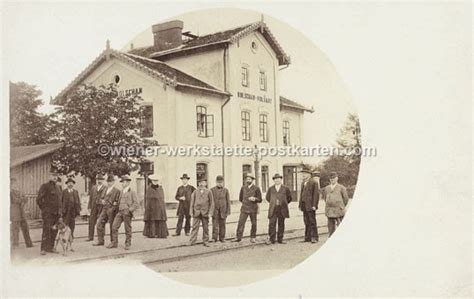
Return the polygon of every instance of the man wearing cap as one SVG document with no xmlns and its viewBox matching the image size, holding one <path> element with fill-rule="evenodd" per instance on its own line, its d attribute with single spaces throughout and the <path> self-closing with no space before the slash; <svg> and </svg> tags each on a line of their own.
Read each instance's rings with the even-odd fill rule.
<svg viewBox="0 0 474 299">
<path fill-rule="evenodd" d="M 167 217 L 165 201 L 165 197 L 163 188 L 160 182 L 160 177 L 154 174 L 149 177 L 150 183 L 145 193 L 145 210 L 144 214 L 143 219 L 145 223 L 143 233 L 143 235 L 149 238 L 166 238 L 169 234 L 167 224 Z"/>
<path fill-rule="evenodd" d="M 10 232 L 11 240 L 11 244 L 12 248 L 19 246 L 19 233 L 21 228 L 21 230 L 25 241 L 26 247 L 33 247 L 33 245 L 30 237 L 28 224 L 25 218 L 24 211 L 23 207 L 27 200 L 27 198 L 21 194 L 18 185 L 16 178 L 11 177 L 10 182 L 10 208 L 11 234 Z"/>
<path fill-rule="evenodd" d="M 207 187 L 207 179 L 200 179 L 198 183 L 198 188 L 193 192 L 191 196 L 190 209 L 191 216 L 193 217 L 193 221 L 191 234 L 190 241 L 190 245 L 194 245 L 197 239 L 197 236 L 200 224 L 202 221 L 203 233 L 203 245 L 208 247 L 209 235 L 208 231 L 209 217 L 213 215 L 214 209 L 214 201 L 212 193 Z"/>
<path fill-rule="evenodd" d="M 210 189 L 212 193 L 214 200 L 214 211 L 212 221 L 212 233 L 213 241 L 216 242 L 218 240 L 223 243 L 225 242 L 226 218 L 230 215 L 231 211 L 231 206 L 230 197 L 228 189 L 224 187 L 224 178 L 221 174 L 216 177 L 216 186 Z"/>
<path fill-rule="evenodd" d="M 262 196 L 260 188 L 254 184 L 255 177 L 250 174 L 246 174 L 246 180 L 245 185 L 241 188 L 239 196 L 239 200 L 242 204 L 241 208 L 236 235 L 236 242 L 240 242 L 242 238 L 245 225 L 248 217 L 250 217 L 251 225 L 250 242 L 255 243 L 256 234 L 257 228 L 257 220 L 258 204 L 262 202 Z"/>
<path fill-rule="evenodd" d="M 130 188 L 131 179 L 127 174 L 121 177 L 121 181 L 123 188 L 120 195 L 118 212 L 115 217 L 112 226 L 112 239 L 111 243 L 106 248 L 118 248 L 118 231 L 123 221 L 125 224 L 125 233 L 126 237 L 125 244 L 125 250 L 129 250 L 131 245 L 132 231 L 132 220 L 134 211 L 139 207 L 136 192 Z"/>
<path fill-rule="evenodd" d="M 103 202 L 107 188 L 105 187 L 103 175 L 99 174 L 96 178 L 96 185 L 93 185 L 90 190 L 89 197 L 88 209 L 90 210 L 88 239 L 85 241 L 93 241 L 95 228 L 99 217 L 102 211 L 103 207 Z"/>
<path fill-rule="evenodd" d="M 81 211 L 79 194 L 77 190 L 73 188 L 75 184 L 75 180 L 70 177 L 66 181 L 67 188 L 63 190 L 62 195 L 62 215 L 64 223 L 71 229 L 71 233 L 74 234 L 75 224 L 75 218 L 80 215 L 80 211 Z"/>
<path fill-rule="evenodd" d="M 269 202 L 268 219 L 269 217 L 269 227 L 268 231 L 269 235 L 269 240 L 268 244 L 274 244 L 277 238 L 278 243 L 282 244 L 286 243 L 283 240 L 285 225 L 285 218 L 289 218 L 289 213 L 288 204 L 292 201 L 292 197 L 290 189 L 282 184 L 282 176 L 279 174 L 275 174 L 273 177 L 274 185 L 269 188 L 266 194 L 266 201 Z M 278 224 L 278 233 L 277 235 L 276 228 Z"/>
<path fill-rule="evenodd" d="M 49 181 L 41 185 L 40 189 L 39 189 L 36 201 L 40 209 L 43 222 L 42 238 L 41 243 L 41 254 L 43 255 L 47 253 L 45 252 L 58 253 L 54 248 L 54 244 L 57 232 L 54 226 L 60 217 L 61 211 L 61 191 L 57 183 L 58 174 L 53 168 L 50 172 L 50 176 Z"/>
<path fill-rule="evenodd" d="M 345 208 L 348 203 L 348 195 L 345 187 L 338 183 L 338 176 L 336 172 L 330 172 L 330 184 L 323 189 L 323 199 L 326 203 L 325 213 L 328 219 L 328 224 L 329 238 L 335 232 L 336 228 L 341 222 L 345 214 Z"/>
<path fill-rule="evenodd" d="M 311 171 L 308 169 L 303 169 L 301 172 L 303 176 L 303 182 L 301 186 L 301 192 L 300 199 L 299 208 L 303 213 L 305 228 L 305 237 L 303 242 L 317 243 L 319 240 L 316 218 L 316 210 L 318 209 L 319 197 L 319 187 L 317 183 L 311 178 Z"/>
<path fill-rule="evenodd" d="M 110 231 L 110 238 L 112 241 L 112 224 L 117 213 L 121 191 L 114 186 L 115 180 L 113 175 L 109 175 L 107 178 L 107 186 L 104 197 L 103 202 L 103 207 L 100 215 L 97 222 L 97 236 L 98 240 L 97 243 L 94 243 L 93 246 L 100 246 L 104 245 L 105 229 L 106 223 L 109 223 Z"/>
<path fill-rule="evenodd" d="M 183 227 L 183 221 L 185 220 L 184 230 L 187 237 L 189 235 L 191 224 L 190 205 L 191 197 L 192 193 L 196 190 L 193 186 L 189 185 L 188 182 L 190 178 L 187 174 L 183 174 L 180 178 L 182 182 L 182 186 L 178 187 L 175 197 L 175 199 L 179 202 L 177 212 L 178 219 L 176 227 L 176 233 L 172 236 L 179 236 Z"/>
</svg>

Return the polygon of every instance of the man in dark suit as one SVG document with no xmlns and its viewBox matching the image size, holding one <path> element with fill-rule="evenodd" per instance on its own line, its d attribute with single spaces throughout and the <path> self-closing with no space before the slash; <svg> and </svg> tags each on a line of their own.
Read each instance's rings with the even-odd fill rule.
<svg viewBox="0 0 474 299">
<path fill-rule="evenodd" d="M 311 177 L 311 171 L 307 169 L 303 169 L 301 172 L 303 176 L 303 182 L 301 188 L 301 194 L 300 198 L 299 209 L 303 212 L 305 228 L 305 237 L 304 242 L 318 243 L 319 237 L 317 228 L 316 215 L 316 210 L 318 209 L 319 197 L 319 187 L 317 183 Z"/>
<path fill-rule="evenodd" d="M 93 185 L 90 190 L 88 209 L 90 209 L 89 225 L 89 229 L 88 238 L 86 241 L 93 241 L 96 224 L 99 217 L 102 211 L 103 207 L 103 202 L 107 189 L 104 183 L 104 177 L 99 174 L 96 178 L 96 185 Z"/>
<path fill-rule="evenodd" d="M 107 186 L 105 194 L 103 201 L 103 207 L 100 215 L 97 222 L 97 235 L 98 239 L 97 243 L 94 243 L 93 246 L 100 246 L 104 245 L 105 227 L 106 223 L 109 223 L 110 231 L 110 238 L 112 241 L 112 225 L 115 217 L 118 211 L 119 199 L 120 199 L 121 191 L 114 186 L 115 180 L 113 175 L 109 175 L 107 179 Z"/>
<path fill-rule="evenodd" d="M 49 181 L 41 185 L 37 197 L 37 203 L 40 209 L 43 222 L 42 238 L 41 243 L 41 255 L 45 255 L 47 253 L 45 252 L 56 253 L 58 252 L 54 249 L 54 244 L 57 232 L 57 231 L 54 227 L 60 217 L 61 211 L 61 198 L 62 194 L 60 188 L 57 184 L 58 173 L 53 169 L 51 169 Z"/>
<path fill-rule="evenodd" d="M 250 217 L 251 225 L 250 242 L 255 243 L 256 234 L 257 228 L 257 220 L 258 204 L 262 202 L 262 196 L 260 188 L 254 184 L 255 177 L 250 174 L 246 174 L 246 181 L 245 185 L 241 188 L 239 196 L 239 200 L 242 204 L 238 224 L 235 242 L 240 242 L 242 238 L 245 225 L 248 217 Z"/>
<path fill-rule="evenodd" d="M 195 187 L 188 184 L 190 178 L 187 174 L 183 174 L 180 178 L 182 182 L 182 186 L 178 187 L 175 197 L 175 199 L 179 202 L 177 212 L 178 219 L 176 227 L 176 233 L 172 236 L 179 236 L 181 232 L 183 225 L 184 219 L 185 221 L 184 230 L 187 237 L 190 231 L 191 225 L 190 204 L 191 198 L 191 194 L 195 191 Z"/>
<path fill-rule="evenodd" d="M 282 176 L 279 174 L 275 174 L 273 177 L 274 185 L 269 188 L 266 194 L 266 199 L 269 204 L 268 216 L 269 220 L 269 227 L 268 231 L 269 235 L 269 242 L 266 244 L 274 244 L 276 240 L 281 244 L 286 244 L 283 240 L 284 233 L 285 227 L 285 218 L 289 218 L 289 212 L 288 205 L 292 200 L 291 192 L 289 188 L 283 185 L 282 184 Z M 278 233 L 277 235 L 276 228 L 278 224 Z"/>
<path fill-rule="evenodd" d="M 67 188 L 63 190 L 62 195 L 62 215 L 64 223 L 71 229 L 71 233 L 74 234 L 75 224 L 75 218 L 80 215 L 81 208 L 79 194 L 77 190 L 73 188 L 75 184 L 75 180 L 72 178 L 68 178 L 66 181 Z"/>
<path fill-rule="evenodd" d="M 218 240 L 223 243 L 225 242 L 226 220 L 227 216 L 229 216 L 231 212 L 231 206 L 230 197 L 228 189 L 224 187 L 224 177 L 220 175 L 216 177 L 216 186 L 210 189 L 212 193 L 214 200 L 214 211 L 212 221 L 212 228 L 213 226 L 212 236 L 215 243 Z"/>
</svg>

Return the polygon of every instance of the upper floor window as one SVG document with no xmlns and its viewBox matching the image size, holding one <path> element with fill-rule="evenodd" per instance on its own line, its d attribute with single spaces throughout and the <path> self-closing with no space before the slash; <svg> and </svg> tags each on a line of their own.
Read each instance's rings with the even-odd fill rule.
<svg viewBox="0 0 474 299">
<path fill-rule="evenodd" d="M 265 71 L 260 71 L 259 83 L 260 85 L 260 90 L 265 91 L 267 90 L 267 80 Z"/>
<path fill-rule="evenodd" d="M 283 124 L 283 144 L 286 146 L 290 145 L 290 125 L 289 121 L 284 121 Z"/>
<path fill-rule="evenodd" d="M 266 114 L 260 114 L 259 119 L 259 123 L 260 141 L 263 142 L 268 142 L 268 118 Z"/>
<path fill-rule="evenodd" d="M 142 108 L 141 129 L 141 133 L 142 137 L 153 137 L 153 106 L 151 105 L 144 105 Z"/>
<path fill-rule="evenodd" d="M 249 85 L 249 68 L 246 66 L 242 66 L 241 73 L 242 77 L 241 84 L 242 82 L 242 86 L 248 87 Z"/>
<path fill-rule="evenodd" d="M 198 136 L 201 137 L 210 137 L 214 136 L 214 116 L 211 114 L 207 114 L 207 108 L 203 106 L 197 106 L 196 109 L 197 128 Z"/>
<path fill-rule="evenodd" d="M 242 111 L 241 114 L 242 133 L 242 139 L 246 141 L 252 140 L 251 139 L 250 130 L 250 112 L 246 111 Z"/>
</svg>

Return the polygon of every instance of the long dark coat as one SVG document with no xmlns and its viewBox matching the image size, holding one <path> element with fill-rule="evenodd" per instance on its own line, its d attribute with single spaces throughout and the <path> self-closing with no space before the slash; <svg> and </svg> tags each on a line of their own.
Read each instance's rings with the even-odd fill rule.
<svg viewBox="0 0 474 299">
<path fill-rule="evenodd" d="M 282 184 L 277 192 L 275 185 L 272 185 L 268 190 L 266 194 L 266 199 L 269 203 L 268 218 L 270 219 L 273 215 L 274 210 L 278 200 L 279 202 L 282 216 L 289 219 L 289 213 L 288 204 L 292 201 L 292 197 L 291 192 L 289 188 L 283 185 Z"/>
<path fill-rule="evenodd" d="M 300 198 L 299 209 L 302 211 L 312 211 L 313 206 L 316 210 L 318 209 L 319 199 L 319 184 L 315 181 L 311 179 L 310 179 L 305 182 L 302 183 L 301 188 L 301 194 Z"/>
<path fill-rule="evenodd" d="M 196 190 L 196 188 L 190 185 L 185 185 L 187 186 L 182 186 L 178 187 L 175 198 L 179 202 L 177 212 L 177 216 L 182 215 L 189 216 L 190 214 L 190 207 L 191 197 L 192 193 Z M 184 196 L 185 200 L 183 201 L 178 198 Z"/>
<path fill-rule="evenodd" d="M 259 209 L 258 204 L 262 202 L 262 196 L 261 191 L 259 187 L 253 184 L 250 187 L 246 185 L 242 186 L 239 196 L 239 201 L 242 202 L 241 211 L 243 213 L 251 214 L 252 213 L 257 213 Z M 254 201 L 250 201 L 249 198 L 251 197 L 255 197 L 257 199 Z"/>
<path fill-rule="evenodd" d="M 62 214 L 64 219 L 74 219 L 78 216 L 80 215 L 81 208 L 79 194 L 77 190 L 73 189 L 73 191 L 69 192 L 67 188 L 63 190 L 62 195 Z"/>
<path fill-rule="evenodd" d="M 161 220 L 166 221 L 167 217 L 164 198 L 164 192 L 162 186 L 153 187 L 155 186 L 151 186 L 146 190 L 145 201 L 145 206 L 144 221 L 156 221 Z"/>
<path fill-rule="evenodd" d="M 62 193 L 60 188 L 55 181 L 50 181 L 43 184 L 38 191 L 37 200 L 36 200 L 39 207 L 43 216 L 48 215 L 57 215 L 61 213 L 61 199 Z"/>
<path fill-rule="evenodd" d="M 91 187 L 89 195 L 90 195 L 89 199 L 88 208 L 92 210 L 95 206 L 99 205 L 103 205 L 102 201 L 104 200 L 107 189 L 107 186 L 103 185 L 102 185 L 100 190 L 97 190 L 97 185 L 96 185 L 91 186 Z"/>
</svg>

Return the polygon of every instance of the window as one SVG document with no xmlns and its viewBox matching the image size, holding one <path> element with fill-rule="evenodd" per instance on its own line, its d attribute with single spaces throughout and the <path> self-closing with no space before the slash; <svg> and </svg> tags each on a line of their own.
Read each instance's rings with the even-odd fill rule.
<svg viewBox="0 0 474 299">
<path fill-rule="evenodd" d="M 241 69 L 242 75 L 242 86 L 248 87 L 249 85 L 249 70 L 247 66 L 242 66 L 242 71 Z"/>
<path fill-rule="evenodd" d="M 263 142 L 268 142 L 268 124 L 267 115 L 265 114 L 260 114 L 259 119 L 259 123 L 260 141 Z"/>
<path fill-rule="evenodd" d="M 266 193 L 269 187 L 269 171 L 268 166 L 262 166 L 261 169 L 262 187 L 262 191 Z"/>
<path fill-rule="evenodd" d="M 248 164 L 244 164 L 242 167 L 242 173 L 243 183 L 245 183 L 245 179 L 247 174 L 252 172 L 252 166 Z"/>
<path fill-rule="evenodd" d="M 290 145 L 290 125 L 289 121 L 284 121 L 283 124 L 283 144 L 286 146 Z"/>
<path fill-rule="evenodd" d="M 259 84 L 260 82 L 260 90 L 265 91 L 267 90 L 267 82 L 266 75 L 265 71 L 260 71 Z"/>
<path fill-rule="evenodd" d="M 242 111 L 241 114 L 242 132 L 242 139 L 246 141 L 250 141 L 251 140 L 250 129 L 250 112 L 246 111 Z"/>
<path fill-rule="evenodd" d="M 142 131 L 141 133 L 142 137 L 153 137 L 153 106 L 151 105 L 145 105 L 141 107 L 143 108 L 142 112 L 142 117 L 141 121 Z"/>
<path fill-rule="evenodd" d="M 203 106 L 197 106 L 196 109 L 197 128 L 198 136 L 201 137 L 210 137 L 214 136 L 214 119 L 213 115 L 207 114 L 207 108 Z"/>
<path fill-rule="evenodd" d="M 196 166 L 196 174 L 197 182 L 202 179 L 208 179 L 208 171 L 207 164 L 205 163 L 197 163 Z"/>
</svg>

